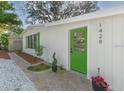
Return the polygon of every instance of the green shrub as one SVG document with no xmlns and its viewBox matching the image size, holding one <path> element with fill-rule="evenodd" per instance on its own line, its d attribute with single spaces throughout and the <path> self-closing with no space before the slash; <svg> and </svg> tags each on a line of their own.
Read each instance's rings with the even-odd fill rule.
<svg viewBox="0 0 124 93">
<path fill-rule="evenodd" d="M 27 69 L 29 70 L 39 72 L 37 71 L 42 71 L 46 70 L 50 68 L 50 66 L 43 63 L 33 66 L 29 66 Z"/>
<path fill-rule="evenodd" d="M 35 49 L 36 56 L 37 55 L 38 56 L 42 56 L 43 55 L 43 51 L 44 47 L 42 46 L 38 47 Z"/>
</svg>

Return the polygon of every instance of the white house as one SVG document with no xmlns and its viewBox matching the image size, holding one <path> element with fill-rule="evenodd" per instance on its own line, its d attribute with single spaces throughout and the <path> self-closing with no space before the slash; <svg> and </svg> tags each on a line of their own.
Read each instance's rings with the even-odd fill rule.
<svg viewBox="0 0 124 93">
<path fill-rule="evenodd" d="M 117 7 L 119 8 L 115 8 L 106 10 L 102 10 L 95 12 L 75 17 L 64 20 L 57 21 L 52 23 L 48 23 L 41 25 L 32 25 L 28 27 L 27 28 L 22 34 L 23 38 L 23 51 L 26 53 L 34 55 L 34 49 L 37 45 L 41 45 L 45 47 L 44 49 L 44 53 L 42 57 L 46 62 L 50 62 L 51 63 L 53 61 L 52 56 L 55 51 L 56 53 L 56 57 L 58 61 L 58 65 L 63 65 L 64 68 L 70 71 L 76 71 L 86 75 L 89 80 L 93 75 L 97 75 L 97 69 L 100 68 L 100 74 L 103 76 L 110 86 L 112 90 L 124 90 L 124 7 Z"/>
</svg>

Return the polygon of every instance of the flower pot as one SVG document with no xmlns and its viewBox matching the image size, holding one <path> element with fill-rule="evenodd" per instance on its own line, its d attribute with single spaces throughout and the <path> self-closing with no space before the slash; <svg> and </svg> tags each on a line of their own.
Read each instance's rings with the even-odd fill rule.
<svg viewBox="0 0 124 93">
<path fill-rule="evenodd" d="M 94 91 L 105 91 L 105 88 L 101 85 L 99 85 L 96 83 L 97 82 L 92 80 L 92 87 Z"/>
<path fill-rule="evenodd" d="M 57 72 L 57 66 L 52 66 L 52 70 L 53 72 Z"/>
</svg>

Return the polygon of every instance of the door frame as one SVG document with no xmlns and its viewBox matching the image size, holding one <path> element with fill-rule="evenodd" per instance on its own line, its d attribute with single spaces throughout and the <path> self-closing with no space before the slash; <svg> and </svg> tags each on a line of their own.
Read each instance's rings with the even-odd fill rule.
<svg viewBox="0 0 124 93">
<path fill-rule="evenodd" d="M 87 74 L 86 75 L 87 79 L 90 79 L 89 72 L 89 25 L 88 24 L 83 26 L 79 26 L 73 27 L 68 29 L 68 67 L 70 71 L 72 71 L 76 72 L 78 71 L 71 70 L 70 63 L 71 65 L 70 58 L 70 31 L 73 29 L 84 27 L 87 27 Z"/>
</svg>

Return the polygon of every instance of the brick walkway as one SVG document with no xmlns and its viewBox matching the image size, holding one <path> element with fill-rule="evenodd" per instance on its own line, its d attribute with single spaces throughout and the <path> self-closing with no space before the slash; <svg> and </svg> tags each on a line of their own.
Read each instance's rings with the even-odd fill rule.
<svg viewBox="0 0 124 93">
<path fill-rule="evenodd" d="M 10 58 L 7 52 L 1 51 L 0 52 L 0 58 L 6 59 L 10 59 Z"/>
</svg>

